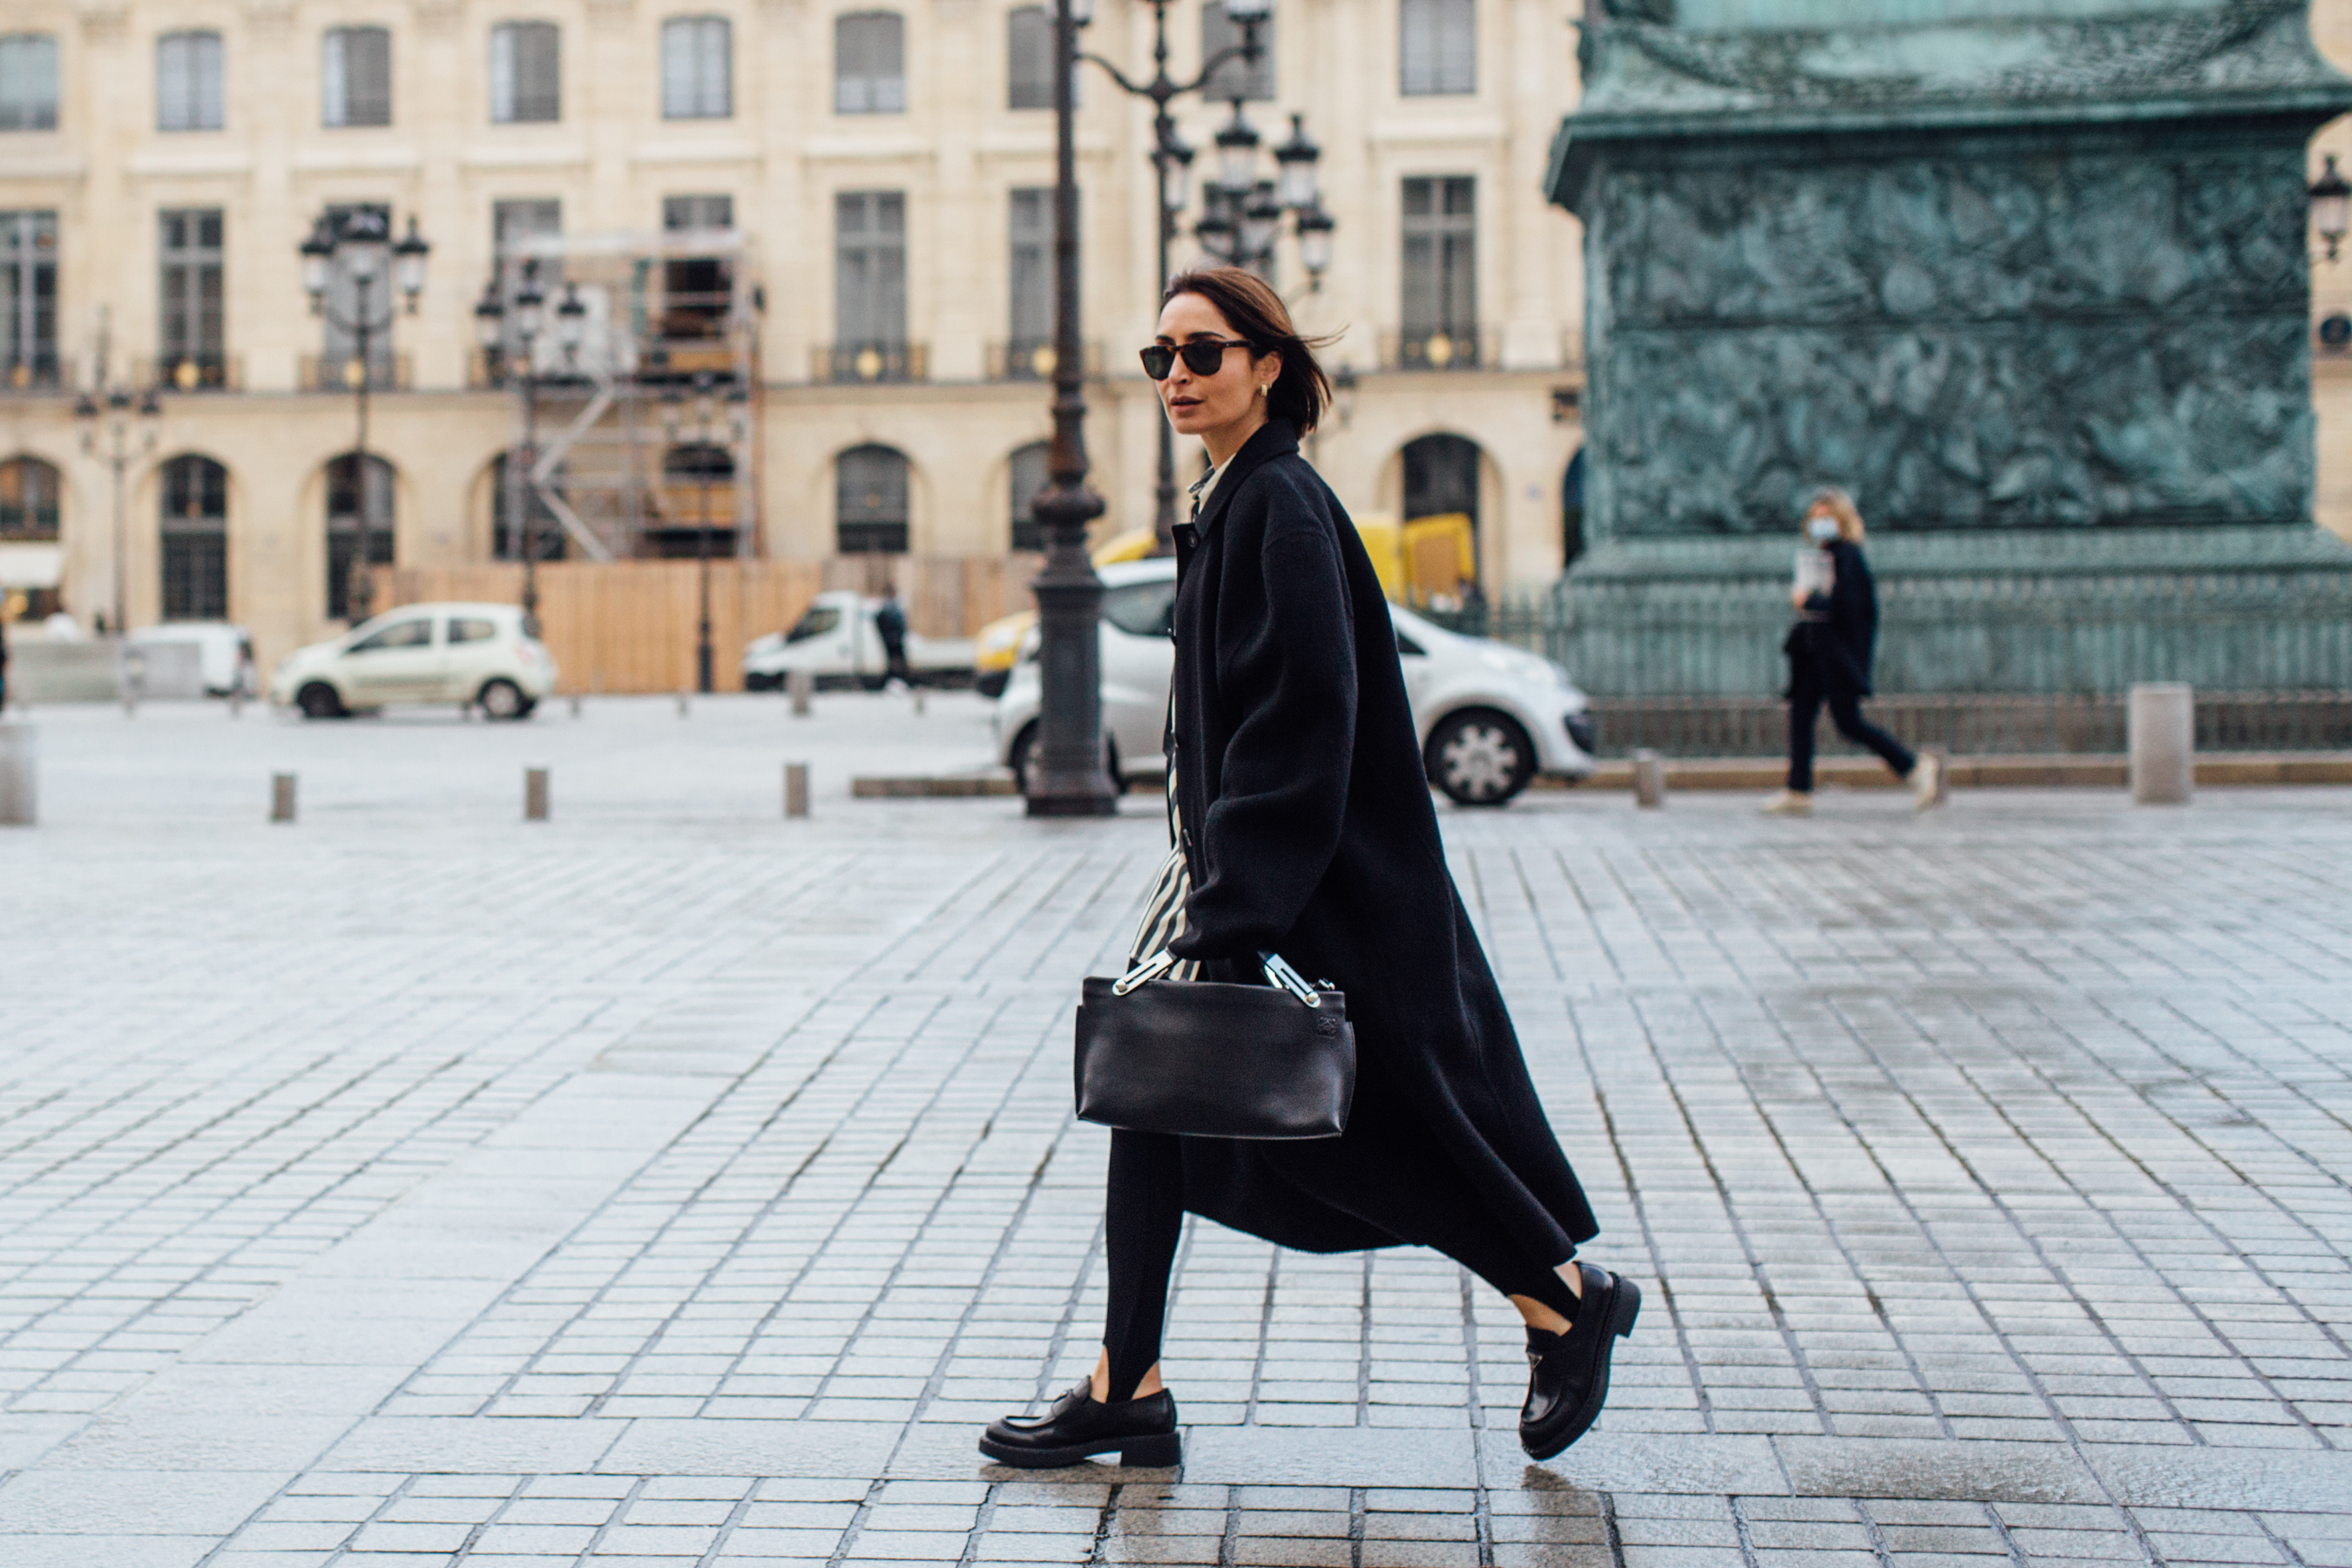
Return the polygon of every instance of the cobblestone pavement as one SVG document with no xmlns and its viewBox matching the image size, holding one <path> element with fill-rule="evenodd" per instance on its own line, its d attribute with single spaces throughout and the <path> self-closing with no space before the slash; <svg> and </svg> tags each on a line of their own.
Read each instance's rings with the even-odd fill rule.
<svg viewBox="0 0 2352 1568">
<path fill-rule="evenodd" d="M 979 1422 L 1066 1386 L 1091 1363 L 1102 1288 L 1097 1225 L 1104 1134 L 1070 1120 L 1066 1045 L 1076 978 L 1115 963 L 1161 831 L 1146 798 L 1109 823 L 1027 824 L 1010 800 L 850 803 L 838 793 L 852 761 L 983 747 L 976 703 L 842 705 L 796 729 L 775 703 L 608 703 L 508 729 L 413 719 L 320 728 L 204 712 L 44 711 L 46 826 L 0 834 L 0 1562 L 11 1568 L 874 1562 L 1425 1565 L 2126 1562 L 2352 1564 L 2352 798 L 2338 791 L 2207 792 L 2189 811 L 2135 810 L 2106 792 L 1972 794 L 1922 819 L 1890 794 L 1829 795 L 1812 821 L 1759 820 L 1737 795 L 1637 814 L 1622 795 L 1553 795 L 1445 820 L 1457 873 L 1515 1007 L 1539 1087 L 1606 1226 L 1590 1255 L 1641 1279 L 1648 1302 L 1601 1425 L 1557 1462 L 1526 1464 L 1512 1429 L 1525 1373 L 1510 1310 L 1433 1254 L 1308 1258 L 1197 1224 L 1184 1247 L 1167 1363 L 1190 1429 L 1183 1471 L 1001 1471 L 971 1449 Z M 779 821 L 774 769 L 793 754 L 819 761 L 816 817 Z M 521 825 L 518 767 L 554 765 L 556 821 Z M 267 771 L 302 770 L 305 820 L 266 826 Z"/>
</svg>

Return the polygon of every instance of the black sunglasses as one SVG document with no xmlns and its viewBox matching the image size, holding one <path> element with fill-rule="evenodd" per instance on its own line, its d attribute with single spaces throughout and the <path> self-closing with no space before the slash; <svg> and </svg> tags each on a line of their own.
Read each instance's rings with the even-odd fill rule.
<svg viewBox="0 0 2352 1568">
<path fill-rule="evenodd" d="M 1139 350 L 1139 357 L 1148 376 L 1156 382 L 1166 380 L 1172 372 L 1176 358 L 1181 354 L 1187 367 L 1196 376 L 1214 375 L 1221 369 L 1225 351 L 1231 348 L 1251 348 L 1251 343 L 1238 340 L 1196 339 L 1181 345 L 1157 343 Z"/>
</svg>

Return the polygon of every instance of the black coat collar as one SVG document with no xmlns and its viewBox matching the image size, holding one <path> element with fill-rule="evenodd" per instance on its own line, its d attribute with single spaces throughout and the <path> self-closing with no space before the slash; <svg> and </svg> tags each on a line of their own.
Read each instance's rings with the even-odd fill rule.
<svg viewBox="0 0 2352 1568">
<path fill-rule="evenodd" d="M 1298 451 L 1298 437 L 1295 426 L 1286 420 L 1270 419 L 1234 455 L 1199 517 L 1193 522 L 1197 538 L 1205 536 L 1228 506 L 1249 473 L 1271 459 Z"/>
</svg>

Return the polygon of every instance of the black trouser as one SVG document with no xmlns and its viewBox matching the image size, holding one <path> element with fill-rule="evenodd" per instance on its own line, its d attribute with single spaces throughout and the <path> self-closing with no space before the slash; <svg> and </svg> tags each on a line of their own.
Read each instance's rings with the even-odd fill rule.
<svg viewBox="0 0 2352 1568">
<path fill-rule="evenodd" d="M 1575 1315 L 1578 1299 L 1556 1270 L 1509 1234 L 1486 1213 L 1465 1180 L 1433 1179 L 1428 1160 L 1395 1159 L 1391 1140 L 1352 1138 L 1286 1159 L 1282 1146 L 1269 1146 L 1269 1158 L 1310 1195 L 1375 1222 L 1404 1241 L 1430 1246 L 1454 1258 L 1506 1294 L 1531 1297 L 1568 1318 Z M 1170 1279 L 1184 1215 L 1181 1140 L 1172 1135 L 1115 1130 L 1111 1134 L 1106 1214 L 1108 1299 L 1105 1335 L 1109 1399 L 1131 1398 L 1143 1375 L 1159 1361 Z"/>
<path fill-rule="evenodd" d="M 1818 712 L 1825 701 L 1837 731 L 1877 754 L 1899 776 L 1908 777 L 1916 763 L 1916 755 L 1890 734 L 1862 718 L 1859 693 L 1843 683 L 1833 689 L 1801 672 L 1790 691 L 1790 764 L 1786 787 L 1794 792 L 1810 793 L 1813 787 L 1813 765 Z"/>
</svg>

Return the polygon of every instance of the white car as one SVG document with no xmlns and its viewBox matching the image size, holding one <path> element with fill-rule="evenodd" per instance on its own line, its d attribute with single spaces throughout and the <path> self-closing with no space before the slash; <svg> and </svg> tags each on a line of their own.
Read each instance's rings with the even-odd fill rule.
<svg viewBox="0 0 2352 1568">
<path fill-rule="evenodd" d="M 205 695 L 215 697 L 249 697 L 257 694 L 251 640 L 245 627 L 223 622 L 167 622 L 131 630 L 125 640 L 131 648 L 143 649 L 163 646 L 189 646 L 194 649 L 194 658 Z"/>
<path fill-rule="evenodd" d="M 298 649 L 280 664 L 270 680 L 272 703 L 298 707 L 308 719 L 337 718 L 396 703 L 450 703 L 479 707 L 489 719 L 520 720 L 556 688 L 558 668 L 545 647 L 524 630 L 521 610 L 513 605 L 491 603 L 441 603 L 405 605 L 367 621 L 339 638 Z"/>
<path fill-rule="evenodd" d="M 887 654 L 874 617 L 883 601 L 845 589 L 820 593 L 791 629 L 757 637 L 746 647 L 741 662 L 744 688 L 751 691 L 782 689 L 791 673 L 805 670 L 818 686 L 858 685 L 879 689 L 889 675 Z M 928 637 L 910 630 L 906 634 L 904 650 L 910 672 L 921 678 L 969 674 L 973 666 L 971 639 Z"/>
<path fill-rule="evenodd" d="M 1585 698 L 1560 667 L 1530 652 L 1450 632 L 1393 605 L 1391 610 L 1407 689 L 1430 779 L 1452 799 L 1465 805 L 1500 805 L 1517 795 L 1538 773 L 1576 779 L 1593 772 L 1595 732 Z M 1176 582 L 1174 559 L 1162 557 L 1099 567 L 1105 589 L 1100 636 L 1103 719 L 1113 773 L 1122 780 L 1160 774 L 1172 661 L 1171 633 Z M 1021 776 L 1034 742 L 1040 691 L 1034 633 L 994 710 L 998 757 Z"/>
</svg>

